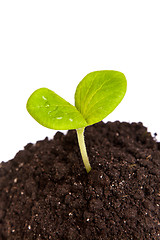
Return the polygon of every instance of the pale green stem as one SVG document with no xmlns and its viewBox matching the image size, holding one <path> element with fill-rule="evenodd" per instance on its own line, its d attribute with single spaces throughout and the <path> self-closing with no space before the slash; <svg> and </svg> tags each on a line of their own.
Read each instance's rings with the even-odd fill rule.
<svg viewBox="0 0 160 240">
<path fill-rule="evenodd" d="M 87 173 L 89 173 L 91 169 L 91 165 L 90 165 L 86 149 L 86 147 L 84 139 L 84 128 L 78 128 L 80 129 L 76 129 L 77 133 L 78 141 L 81 153 L 81 154 L 83 161 L 84 164 L 86 169 Z"/>
</svg>

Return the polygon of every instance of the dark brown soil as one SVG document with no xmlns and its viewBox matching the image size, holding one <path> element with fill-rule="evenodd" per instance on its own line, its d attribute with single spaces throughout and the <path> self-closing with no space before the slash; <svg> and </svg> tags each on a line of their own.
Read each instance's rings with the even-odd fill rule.
<svg viewBox="0 0 160 240">
<path fill-rule="evenodd" d="M 24 150 L 18 152 L 14 159 L 6 163 L 2 162 L 0 166 L 0 239 L 3 240 L 9 240 L 13 239 L 18 240 L 35 240 L 50 239 L 55 240 L 59 239 L 66 240 L 92 239 L 113 240 L 128 240 L 132 239 L 141 240 L 160 239 L 160 214 L 159 210 L 160 204 L 160 143 L 158 143 L 141 123 L 121 123 L 117 121 L 113 123 L 109 122 L 105 124 L 101 122 L 87 128 L 85 134 L 88 153 L 92 167 L 91 172 L 87 175 L 83 165 L 77 142 L 76 131 L 69 131 L 66 136 L 58 131 L 53 140 L 46 139 L 35 144 L 30 143 L 26 145 Z"/>
</svg>

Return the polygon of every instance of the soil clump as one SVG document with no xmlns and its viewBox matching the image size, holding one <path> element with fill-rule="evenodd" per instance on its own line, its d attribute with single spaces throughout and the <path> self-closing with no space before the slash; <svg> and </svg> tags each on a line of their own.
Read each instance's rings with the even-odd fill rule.
<svg viewBox="0 0 160 240">
<path fill-rule="evenodd" d="M 116 121 L 105 123 L 101 122 L 92 126 L 87 127 L 85 131 L 85 138 L 88 154 L 92 168 L 91 172 L 87 176 L 81 157 L 77 140 L 76 131 L 72 130 L 65 135 L 58 131 L 51 141 L 47 138 L 34 144 L 30 143 L 25 146 L 23 150 L 19 151 L 11 161 L 0 163 L 0 240 L 44 240 L 48 239 L 57 240 L 132 240 L 160 240 L 160 143 L 155 140 L 143 125 L 142 123 L 129 123 Z"/>
</svg>

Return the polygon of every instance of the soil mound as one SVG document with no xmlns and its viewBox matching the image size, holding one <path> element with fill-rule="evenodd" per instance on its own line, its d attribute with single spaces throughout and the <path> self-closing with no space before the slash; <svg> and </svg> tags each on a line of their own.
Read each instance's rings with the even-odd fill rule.
<svg viewBox="0 0 160 240">
<path fill-rule="evenodd" d="M 0 239 L 5 240 L 47 240 L 45 239 L 64 240 L 89 240 L 135 240 L 156 240 L 160 239 L 160 144 L 147 132 L 147 128 L 140 123 L 117 122 L 109 122 L 106 124 L 102 122 L 86 128 L 85 135 L 87 150 L 92 168 L 91 172 L 87 175 L 83 165 L 79 149 L 75 130 L 69 132 L 65 135 L 58 132 L 51 141 L 47 138 L 34 144 L 28 143 L 23 150 L 19 151 L 14 158 L 6 163 L 2 162 L 0 168 Z"/>
</svg>

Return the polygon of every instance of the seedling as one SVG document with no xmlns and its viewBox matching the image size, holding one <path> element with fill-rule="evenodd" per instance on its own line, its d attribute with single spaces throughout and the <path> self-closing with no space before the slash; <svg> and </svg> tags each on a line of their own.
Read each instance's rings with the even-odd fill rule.
<svg viewBox="0 0 160 240">
<path fill-rule="evenodd" d="M 98 122 L 102 120 L 114 110 L 124 97 L 126 90 L 127 84 L 126 79 L 123 73 L 117 71 L 106 70 L 102 71 L 98 71 L 92 72 L 85 76 L 82 80 L 78 85 L 75 94 L 75 107 L 54 92 L 46 88 L 41 88 L 33 92 L 33 93 L 29 98 L 27 102 L 27 109 L 30 114 L 37 122 L 46 127 L 51 129 L 60 130 L 67 130 L 76 129 L 78 140 L 79 145 L 82 157 L 87 173 L 89 173 L 91 169 L 86 149 L 84 138 L 84 131 L 85 127 L 93 124 Z"/>
</svg>

